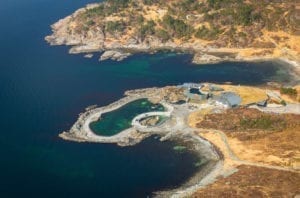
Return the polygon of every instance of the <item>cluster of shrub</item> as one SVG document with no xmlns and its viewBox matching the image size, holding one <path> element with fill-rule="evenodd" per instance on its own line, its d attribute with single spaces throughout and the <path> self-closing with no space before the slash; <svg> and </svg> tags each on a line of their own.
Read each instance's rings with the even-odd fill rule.
<svg viewBox="0 0 300 198">
<path fill-rule="evenodd" d="M 84 17 L 89 18 L 96 16 L 107 16 L 117 12 L 124 8 L 128 7 L 128 6 L 131 1 L 132 0 L 106 0 L 107 3 L 105 4 L 101 4 L 98 6 L 88 10 L 84 13 Z"/>
<path fill-rule="evenodd" d="M 272 27 L 269 18 L 268 13 L 261 12 L 264 8 L 260 7 L 261 2 L 251 1 L 251 4 L 241 0 L 209 0 L 205 3 L 194 0 L 186 0 L 174 1 L 173 3 L 169 3 L 169 1 L 157 0 L 143 0 L 144 5 L 151 5 L 156 4 L 163 5 L 168 7 L 168 14 L 164 16 L 162 20 L 156 21 L 145 21 L 142 16 L 133 16 L 137 22 L 138 34 L 142 40 L 148 35 L 155 35 L 165 42 L 172 37 L 179 38 L 189 38 L 192 36 L 206 40 L 216 40 L 225 30 L 224 26 L 232 27 L 231 30 L 237 25 L 245 26 L 249 26 L 255 23 L 263 23 L 265 26 Z M 137 2 L 133 0 L 106 0 L 107 3 L 89 10 L 84 14 L 89 18 L 96 16 L 108 16 L 130 6 L 136 6 Z M 204 21 L 210 24 L 210 28 L 203 26 L 195 30 L 186 20 L 186 15 L 189 13 L 197 13 L 204 14 Z M 108 32 L 115 32 L 122 31 L 126 28 L 123 22 L 109 22 L 105 25 Z M 94 25 L 93 21 L 90 20 L 88 25 Z M 161 28 L 156 28 L 158 26 Z"/>
<path fill-rule="evenodd" d="M 268 115 L 262 115 L 262 116 L 255 118 L 242 118 L 240 121 L 240 125 L 243 129 L 247 130 L 248 128 L 249 130 L 254 129 L 271 130 L 271 131 L 276 130 L 281 130 L 285 128 L 286 126 L 286 122 L 284 119 L 280 118 L 274 118 Z"/>
<path fill-rule="evenodd" d="M 295 97 L 296 95 L 297 97 L 297 90 L 293 88 L 289 87 L 281 87 L 280 89 L 280 93 L 283 94 L 284 94 Z"/>
</svg>

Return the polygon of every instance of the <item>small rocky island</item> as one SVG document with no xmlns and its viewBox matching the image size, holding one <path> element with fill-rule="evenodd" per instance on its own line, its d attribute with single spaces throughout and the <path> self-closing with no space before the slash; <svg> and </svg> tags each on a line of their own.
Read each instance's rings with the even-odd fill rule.
<svg viewBox="0 0 300 198">
<path fill-rule="evenodd" d="M 300 121 L 299 86 L 288 88 L 268 87 L 266 90 L 254 87 L 212 84 L 208 83 L 184 83 L 183 85 L 158 88 L 150 88 L 127 91 L 125 97 L 105 107 L 92 106 L 87 108 L 85 112 L 80 115 L 77 121 L 69 131 L 61 133 L 60 137 L 67 140 L 82 142 L 115 143 L 121 146 L 130 146 L 138 143 L 150 136 L 159 136 L 161 141 L 173 140 L 178 142 L 185 147 L 198 154 L 201 158 L 201 171 L 179 188 L 157 193 L 157 196 L 168 196 L 183 197 L 201 194 L 201 189 L 214 182 L 220 177 L 229 178 L 238 171 L 240 167 L 262 167 L 290 173 L 299 178 L 299 164 L 297 160 L 299 153 L 295 152 L 299 146 L 296 139 L 289 142 L 290 146 L 284 151 L 290 153 L 289 157 L 280 156 L 277 148 L 269 154 L 270 150 L 261 150 L 260 155 L 250 158 L 239 149 L 246 149 L 249 153 L 256 152 L 256 138 L 259 142 L 263 138 L 271 138 L 275 134 L 284 132 L 281 136 L 282 140 L 294 134 L 299 140 L 299 135 L 296 135 L 297 131 L 291 131 L 291 128 L 300 130 Z M 164 107 L 163 111 L 149 111 L 136 115 L 131 121 L 131 125 L 118 133 L 110 136 L 105 136 L 95 133 L 89 125 L 93 122 L 101 122 L 102 116 L 115 111 L 132 102 L 141 99 L 147 99 L 153 104 L 159 104 Z M 158 121 L 161 116 L 163 121 Z M 265 154 L 269 157 L 264 158 Z"/>
<path fill-rule="evenodd" d="M 100 60 L 112 59 L 119 61 L 137 52 L 154 52 L 160 50 L 171 50 L 187 52 L 194 54 L 193 62 L 200 64 L 214 63 L 226 60 L 235 61 L 265 59 L 283 59 L 299 65 L 300 59 L 300 32 L 299 21 L 300 5 L 293 0 L 281 1 L 246 1 L 232 0 L 228 1 L 218 0 L 174 0 L 170 1 L 160 0 L 107 0 L 101 3 L 90 4 L 52 25 L 53 34 L 45 38 L 52 45 L 71 45 L 70 53 L 87 53 L 89 58 L 91 53 L 102 53 Z"/>
</svg>

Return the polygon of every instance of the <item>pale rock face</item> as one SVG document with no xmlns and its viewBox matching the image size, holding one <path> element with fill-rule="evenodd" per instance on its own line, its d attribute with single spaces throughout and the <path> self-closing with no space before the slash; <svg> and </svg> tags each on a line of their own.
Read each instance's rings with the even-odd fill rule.
<svg viewBox="0 0 300 198">
<path fill-rule="evenodd" d="M 98 52 L 102 51 L 102 46 L 100 45 L 95 44 L 97 43 L 90 43 L 92 44 L 82 45 L 72 47 L 69 51 L 70 54 L 88 53 L 98 51 L 100 51 Z"/>
<path fill-rule="evenodd" d="M 92 58 L 93 56 L 93 54 L 85 54 L 84 57 L 87 58 Z"/>
<path fill-rule="evenodd" d="M 219 57 L 211 55 L 206 54 L 202 54 L 202 53 L 200 54 L 195 54 L 195 56 L 193 58 L 193 63 L 200 64 L 215 63 L 217 63 L 223 60 Z"/>
<path fill-rule="evenodd" d="M 128 38 L 127 44 L 128 46 L 133 45 L 134 45 L 138 44 L 138 40 L 134 38 L 130 38 L 129 40 Z"/>
<path fill-rule="evenodd" d="M 86 4 L 86 9 L 91 9 L 95 8 L 99 6 L 99 3 L 92 3 L 87 5 Z"/>
<path fill-rule="evenodd" d="M 105 51 L 101 56 L 99 60 L 102 61 L 110 59 L 118 61 L 120 61 L 126 58 L 132 54 L 128 53 L 124 53 L 119 51 L 108 50 L 110 51 Z"/>
</svg>

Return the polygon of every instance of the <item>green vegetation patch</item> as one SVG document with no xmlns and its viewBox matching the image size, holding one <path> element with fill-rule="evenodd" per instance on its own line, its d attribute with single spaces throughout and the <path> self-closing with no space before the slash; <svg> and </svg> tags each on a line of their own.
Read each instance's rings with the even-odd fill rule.
<svg viewBox="0 0 300 198">
<path fill-rule="evenodd" d="M 285 128 L 286 128 L 286 122 L 284 119 L 280 118 L 273 117 L 270 115 L 263 115 L 257 118 L 242 118 L 240 121 L 240 126 L 244 129 L 254 129 L 269 130 L 274 131 L 281 130 Z"/>
<path fill-rule="evenodd" d="M 79 27 L 79 34 L 82 30 L 87 31 L 94 27 L 105 27 L 108 33 L 124 32 L 126 28 L 134 30 L 134 36 L 142 40 L 150 36 L 154 36 L 163 42 L 167 42 L 173 38 L 187 40 L 193 37 L 210 41 L 217 40 L 216 44 L 219 46 L 245 47 L 250 45 L 262 34 L 261 30 L 265 28 L 272 31 L 280 30 L 291 33 L 295 33 L 297 29 L 296 19 L 297 19 L 296 10 L 295 6 L 289 5 L 284 2 L 261 1 L 223 0 L 209 0 L 205 1 L 185 0 L 174 0 L 170 1 L 160 0 L 143 0 L 139 1 L 131 0 L 107 0 L 79 15 L 79 21 L 84 24 Z M 156 5 L 156 8 L 167 10 L 167 14 L 161 19 L 147 20 L 143 17 L 145 5 L 150 6 Z M 115 16 L 123 19 L 118 22 L 105 22 L 104 18 L 108 16 Z M 147 7 L 148 12 L 152 9 Z M 199 28 L 199 24 L 203 25 Z"/>
<path fill-rule="evenodd" d="M 280 88 L 280 93 L 283 94 L 285 94 L 293 97 L 297 96 L 297 90 L 293 88 L 287 87 L 289 88 L 283 87 Z"/>
<path fill-rule="evenodd" d="M 123 21 L 110 21 L 106 23 L 105 30 L 110 33 L 121 32 L 125 29 L 125 25 L 124 25 Z"/>
<path fill-rule="evenodd" d="M 214 27 L 210 29 L 209 29 L 204 26 L 200 27 L 197 31 L 196 30 L 195 37 L 198 38 L 206 40 L 213 40 L 218 38 L 219 34 L 221 34 L 223 31 L 216 27 Z"/>
<path fill-rule="evenodd" d="M 144 39 L 146 35 L 151 35 L 155 34 L 155 25 L 156 25 L 154 21 L 153 20 L 149 20 L 151 21 L 148 21 L 144 24 L 141 25 L 139 31 L 140 36 L 143 40 Z"/>
<path fill-rule="evenodd" d="M 186 24 L 183 20 L 179 19 L 176 19 L 171 16 L 171 15 L 168 14 L 164 16 L 162 22 L 163 27 L 164 27 L 175 36 L 175 37 L 180 38 L 188 36 L 190 36 L 193 31 L 193 29 L 190 25 Z"/>
<path fill-rule="evenodd" d="M 157 30 L 156 30 L 155 34 L 158 38 L 162 40 L 162 42 L 165 42 L 169 40 L 170 38 L 170 34 L 169 36 L 168 32 L 163 29 L 159 29 Z"/>
<path fill-rule="evenodd" d="M 185 146 L 177 145 L 178 146 L 174 146 L 173 149 L 174 150 L 178 152 L 184 152 L 187 148 Z"/>
<path fill-rule="evenodd" d="M 200 167 L 206 163 L 206 160 L 200 159 L 194 163 L 195 168 L 196 167 Z"/>
</svg>

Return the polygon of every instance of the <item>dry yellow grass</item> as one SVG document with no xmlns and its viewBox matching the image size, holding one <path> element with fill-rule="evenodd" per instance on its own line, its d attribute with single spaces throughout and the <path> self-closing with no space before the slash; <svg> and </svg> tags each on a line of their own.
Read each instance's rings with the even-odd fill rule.
<svg viewBox="0 0 300 198">
<path fill-rule="evenodd" d="M 242 165 L 238 167 L 239 171 L 225 178 L 219 178 L 219 180 L 212 184 L 204 188 L 198 190 L 195 194 L 190 197 L 195 198 L 200 198 L 204 197 L 209 198 L 221 197 L 232 198 L 240 197 L 247 198 L 260 197 L 258 198 L 276 197 L 293 198 L 299 196 L 300 175 L 299 173 L 283 171 L 279 170 L 260 167 Z"/>
<path fill-rule="evenodd" d="M 204 109 L 200 111 L 196 111 L 191 113 L 188 118 L 188 122 L 191 127 L 196 127 L 196 124 L 202 121 L 203 117 L 207 114 L 211 112 L 211 109 L 209 108 L 205 108 L 207 109 Z"/>
<path fill-rule="evenodd" d="M 108 21 L 106 22 L 111 21 L 115 21 L 128 20 L 128 19 L 123 17 L 117 16 L 108 16 L 106 17 L 105 17 L 104 21 Z"/>
<path fill-rule="evenodd" d="M 283 123 L 283 128 L 279 130 L 280 126 L 279 124 L 274 132 L 267 129 L 254 129 L 248 130 L 239 128 L 238 124 L 241 117 L 247 118 L 260 117 L 267 114 L 256 110 L 244 108 L 226 111 L 222 114 L 210 114 L 203 118 L 202 114 L 196 113 L 192 114 L 193 119 L 189 118 L 189 126 L 196 128 L 200 128 L 201 133 L 198 134 L 208 140 L 218 147 L 223 154 L 225 158 L 228 157 L 227 149 L 221 136 L 222 132 L 217 130 L 222 130 L 224 136 L 227 136 L 227 141 L 231 150 L 239 159 L 248 161 L 249 162 L 273 165 L 292 168 L 300 170 L 300 124 L 299 120 L 300 116 L 295 114 L 271 115 L 277 117 L 274 121 Z M 228 129 L 228 125 L 232 124 L 235 128 Z M 218 120 L 218 122 L 212 122 L 213 124 L 206 120 Z M 198 119 L 201 121 L 197 123 Z"/>
<path fill-rule="evenodd" d="M 254 47 L 236 48 L 232 47 L 226 48 L 228 47 L 219 48 L 215 51 L 225 52 L 229 52 L 238 54 L 239 57 L 247 58 L 251 59 L 252 58 L 262 57 L 267 58 L 279 58 L 284 57 L 289 59 L 294 60 L 300 61 L 300 36 L 290 34 L 282 31 L 272 32 L 268 31 L 264 29 L 265 30 L 262 30 L 263 35 L 260 37 L 256 39 L 256 41 L 269 42 L 273 43 L 275 46 L 274 48 Z"/>
<path fill-rule="evenodd" d="M 272 32 L 264 30 L 263 32 L 263 36 L 264 40 L 273 42 L 277 47 L 278 49 L 282 49 L 286 47 L 298 53 L 299 56 L 300 50 L 300 36 L 288 34 L 288 33 L 281 31 L 276 32 Z M 280 40 L 275 40 L 276 36 L 278 38 L 280 38 Z"/>
<path fill-rule="evenodd" d="M 291 129 L 287 129 L 281 132 L 267 134 L 257 139 L 241 141 L 233 135 L 228 137 L 228 142 L 230 145 L 232 150 L 240 159 L 249 161 L 256 162 L 285 167 L 292 167 L 296 169 L 300 169 L 300 148 L 299 144 L 300 138 L 300 127 L 298 126 Z"/>
<path fill-rule="evenodd" d="M 297 98 L 296 98 L 298 103 L 299 101 L 300 103 L 300 85 L 298 85 L 294 87 L 297 91 Z"/>
<path fill-rule="evenodd" d="M 205 131 L 198 132 L 198 135 L 203 138 L 207 140 L 211 143 L 217 148 L 218 148 L 221 153 L 222 153 L 223 157 L 224 164 L 223 165 L 223 170 L 227 171 L 231 170 L 235 167 L 239 165 L 239 162 L 236 161 L 232 159 L 230 152 L 228 149 L 228 148 L 221 135 L 215 132 L 208 130 L 207 131 L 203 132 Z"/>
<path fill-rule="evenodd" d="M 160 9 L 156 6 L 143 6 L 142 10 L 144 11 L 140 13 L 146 20 L 153 20 L 155 21 L 159 19 L 163 19 L 161 18 L 167 13 L 167 9 Z"/>
<path fill-rule="evenodd" d="M 226 91 L 231 91 L 237 93 L 242 99 L 242 103 L 240 104 L 244 105 L 253 103 L 263 101 L 268 99 L 268 97 L 265 90 L 259 88 L 244 86 L 223 85 L 219 85 Z"/>
</svg>

